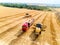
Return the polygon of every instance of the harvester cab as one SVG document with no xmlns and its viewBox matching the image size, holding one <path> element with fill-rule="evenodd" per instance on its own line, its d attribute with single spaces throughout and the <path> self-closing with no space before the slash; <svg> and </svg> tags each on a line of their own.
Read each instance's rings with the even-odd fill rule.
<svg viewBox="0 0 60 45">
<path fill-rule="evenodd" d="M 35 33 L 40 34 L 41 34 L 42 26 L 41 24 L 37 23 L 35 26 Z"/>
</svg>

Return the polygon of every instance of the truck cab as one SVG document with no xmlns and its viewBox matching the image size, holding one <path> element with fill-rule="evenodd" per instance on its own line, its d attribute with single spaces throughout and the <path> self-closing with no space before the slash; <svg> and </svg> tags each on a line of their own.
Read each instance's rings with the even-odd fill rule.
<svg viewBox="0 0 60 45">
<path fill-rule="evenodd" d="M 28 29 L 28 23 L 26 21 L 22 26 L 22 31 L 27 31 Z"/>
</svg>

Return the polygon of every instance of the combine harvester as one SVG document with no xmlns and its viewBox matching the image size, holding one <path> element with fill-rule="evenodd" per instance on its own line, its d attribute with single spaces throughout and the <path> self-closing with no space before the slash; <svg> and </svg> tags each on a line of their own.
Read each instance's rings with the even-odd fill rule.
<svg viewBox="0 0 60 45">
<path fill-rule="evenodd" d="M 24 18 L 33 17 L 27 13 L 26 14 Z"/>
<path fill-rule="evenodd" d="M 41 32 L 46 30 L 43 30 L 47 27 L 46 26 L 39 23 L 37 23 L 32 27 L 34 31 L 32 32 L 31 36 L 34 37 L 32 40 L 35 41 L 41 33 Z"/>
</svg>

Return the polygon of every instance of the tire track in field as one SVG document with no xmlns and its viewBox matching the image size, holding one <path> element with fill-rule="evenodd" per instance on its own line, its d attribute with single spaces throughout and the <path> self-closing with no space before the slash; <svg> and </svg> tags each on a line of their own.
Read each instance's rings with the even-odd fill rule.
<svg viewBox="0 0 60 45">
<path fill-rule="evenodd" d="M 47 13 L 46 15 L 41 23 L 44 25 L 45 18 L 47 17 Z"/>
<path fill-rule="evenodd" d="M 54 28 L 56 34 L 54 35 L 56 35 L 55 40 L 57 41 L 57 45 L 60 45 L 60 33 L 59 29 L 60 31 L 60 26 L 58 24 L 56 20 L 56 16 L 53 12 L 52 18 L 53 16 L 52 21 Z"/>
<path fill-rule="evenodd" d="M 54 15 L 56 15 L 56 21 L 59 26 L 60 26 L 59 16 L 56 14 L 54 12 Z"/>
<path fill-rule="evenodd" d="M 52 44 L 50 45 L 57 45 L 56 37 L 56 33 L 52 22 L 52 18 L 53 18 L 51 14 L 50 22 L 50 26 L 51 32 L 52 38 L 51 36 L 52 40 L 51 38 Z"/>
<path fill-rule="evenodd" d="M 45 25 L 47 26 L 45 30 L 46 30 L 45 33 L 42 38 L 43 38 L 44 41 L 40 44 L 43 45 L 52 45 L 52 37 L 50 25 L 51 15 L 52 15 L 51 12 L 49 12 L 45 21 L 44 22 Z"/>
<path fill-rule="evenodd" d="M 32 45 L 42 45 L 40 44 L 41 42 L 41 35 L 39 35 L 37 39 L 34 41 Z M 41 21 L 39 21 L 41 25 L 42 24 L 45 25 L 43 24 L 45 20 L 47 17 L 47 12 L 46 12 L 44 17 L 41 17 Z M 40 43 L 39 44 L 39 42 L 40 42 Z"/>
</svg>

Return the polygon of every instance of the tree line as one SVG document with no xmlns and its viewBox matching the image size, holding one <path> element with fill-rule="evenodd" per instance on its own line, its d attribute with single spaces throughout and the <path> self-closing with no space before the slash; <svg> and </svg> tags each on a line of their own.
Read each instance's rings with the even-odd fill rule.
<svg viewBox="0 0 60 45">
<path fill-rule="evenodd" d="M 25 8 L 33 10 L 46 10 L 51 11 L 48 7 L 44 6 L 32 5 L 23 4 L 19 3 L 0 3 L 0 5 L 2 5 L 8 7 L 20 8 Z"/>
</svg>

